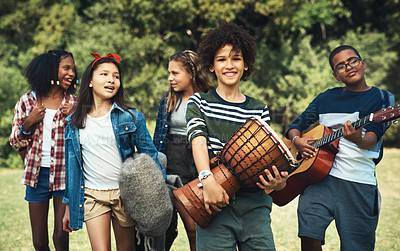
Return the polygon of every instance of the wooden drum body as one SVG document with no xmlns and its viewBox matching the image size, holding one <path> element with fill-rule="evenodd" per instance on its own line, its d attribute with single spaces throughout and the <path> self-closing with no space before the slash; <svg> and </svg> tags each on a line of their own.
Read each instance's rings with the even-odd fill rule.
<svg viewBox="0 0 400 251">
<path fill-rule="evenodd" d="M 189 214 L 199 226 L 203 228 L 207 226 L 211 220 L 217 213 L 216 211 L 212 210 L 212 214 L 209 214 L 206 210 L 204 204 L 203 189 L 198 185 L 200 184 L 199 179 L 195 179 L 182 187 L 174 190 L 173 192 L 175 196 L 174 204 L 178 211 L 186 210 Z M 213 174 L 214 178 L 225 190 L 231 198 L 240 188 L 240 183 L 236 178 L 223 164 L 219 164 L 219 165 L 211 170 Z"/>
<path fill-rule="evenodd" d="M 241 127 L 231 137 L 225 145 L 221 153 L 221 161 L 240 181 L 243 186 L 257 188 L 256 184 L 259 180 L 259 176 L 264 174 L 264 170 L 267 169 L 273 174 L 272 169 L 273 164 L 281 171 L 293 172 L 296 166 L 296 162 L 289 150 L 270 126 L 259 118 L 255 117 L 252 117 Z"/>
<path fill-rule="evenodd" d="M 264 170 L 267 168 L 271 171 L 272 165 L 276 165 L 279 170 L 284 171 L 293 172 L 296 166 L 296 162 L 287 148 L 269 125 L 262 121 L 260 117 L 252 117 L 232 135 L 228 141 L 224 146 L 218 158 L 218 165 L 212 169 L 215 181 L 223 187 L 231 198 L 241 187 L 254 188 L 258 188 L 255 183 L 259 181 L 259 176 L 264 174 Z M 200 227 L 205 228 L 211 220 L 217 214 L 214 210 L 212 214 L 208 214 L 205 210 L 203 192 L 201 185 L 197 178 L 179 189 L 174 190 L 174 194 L 176 198 L 175 205 L 178 210 L 186 210 Z"/>
</svg>

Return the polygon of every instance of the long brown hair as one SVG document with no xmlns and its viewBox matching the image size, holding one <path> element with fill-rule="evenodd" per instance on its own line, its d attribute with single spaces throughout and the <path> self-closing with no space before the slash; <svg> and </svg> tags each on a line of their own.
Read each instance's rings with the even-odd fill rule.
<svg viewBox="0 0 400 251">
<path fill-rule="evenodd" d="M 180 63 L 184 70 L 192 76 L 191 82 L 194 92 L 206 92 L 211 89 L 215 88 L 209 80 L 208 75 L 208 71 L 202 67 L 196 53 L 190 50 L 184 50 L 186 51 L 179 52 L 173 55 L 169 59 L 169 61 L 175 61 Z M 181 92 L 175 92 L 172 87 L 170 87 L 168 93 L 166 101 L 166 108 L 167 112 L 171 112 L 174 108 L 178 109 L 178 108 L 182 101 L 182 97 L 183 93 Z"/>
</svg>

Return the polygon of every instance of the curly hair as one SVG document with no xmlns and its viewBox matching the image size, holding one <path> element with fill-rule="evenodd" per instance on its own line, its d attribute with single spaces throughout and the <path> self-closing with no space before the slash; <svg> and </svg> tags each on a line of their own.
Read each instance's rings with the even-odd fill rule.
<svg viewBox="0 0 400 251">
<path fill-rule="evenodd" d="M 36 92 L 40 96 L 45 97 L 49 92 L 52 86 L 51 81 L 55 82 L 60 79 L 58 79 L 58 72 L 60 61 L 70 56 L 73 59 L 72 53 L 66 51 L 60 50 L 49 50 L 48 52 L 37 56 L 31 61 L 26 70 L 25 75 L 32 90 Z M 73 94 L 76 90 L 76 86 L 78 78 L 76 69 L 74 69 L 75 73 L 75 76 L 73 80 L 73 84 L 67 89 L 67 94 Z"/>
<path fill-rule="evenodd" d="M 173 55 L 169 59 L 169 61 L 175 61 L 179 63 L 184 70 L 192 76 L 192 80 L 191 82 L 194 92 L 206 92 L 215 87 L 209 82 L 207 68 L 205 68 L 201 65 L 197 54 L 190 50 L 184 50 L 186 51 L 179 52 Z M 174 108 L 174 106 L 177 110 L 182 99 L 182 92 L 175 92 L 171 86 L 170 87 L 168 93 L 167 100 L 167 104 L 166 106 L 167 112 L 171 112 Z"/>
<path fill-rule="evenodd" d="M 244 73 L 241 80 L 245 81 L 251 74 L 254 70 L 254 64 L 257 52 L 257 48 L 255 40 L 246 30 L 239 26 L 235 24 L 231 23 L 223 23 L 213 30 L 208 31 L 202 40 L 200 44 L 198 53 L 203 67 L 208 69 L 212 66 L 214 62 L 214 58 L 218 50 L 222 48 L 227 45 L 231 45 L 234 51 L 241 51 L 243 56 L 244 62 L 248 69 Z M 216 75 L 214 74 L 214 75 L 216 79 Z"/>
</svg>

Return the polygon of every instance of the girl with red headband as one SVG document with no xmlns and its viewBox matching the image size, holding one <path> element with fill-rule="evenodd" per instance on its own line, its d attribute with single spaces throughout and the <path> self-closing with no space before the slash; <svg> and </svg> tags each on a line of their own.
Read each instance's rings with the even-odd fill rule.
<svg viewBox="0 0 400 251">
<path fill-rule="evenodd" d="M 24 162 L 25 168 L 21 183 L 27 186 L 25 200 L 29 201 L 29 212 L 31 224 L 33 243 L 35 250 L 49 250 L 48 221 L 49 200 L 53 197 L 54 219 L 54 225 L 53 240 L 56 250 L 68 250 L 69 238 L 67 233 L 63 231 L 61 221 L 64 214 L 65 206 L 62 202 L 65 186 L 64 139 L 64 134 L 67 116 L 71 113 L 77 101 L 76 97 L 72 95 L 75 91 L 78 82 L 73 55 L 69 52 L 58 50 L 51 50 L 34 58 L 26 69 L 26 76 L 31 90 L 21 96 L 15 107 L 15 112 L 10 139 L 10 144 L 19 150 L 20 155 Z"/>
<path fill-rule="evenodd" d="M 137 150 L 137 152 L 146 153 L 154 159 L 166 178 L 165 172 L 157 158 L 158 152 L 154 145 L 147 129 L 144 114 L 127 106 L 124 101 L 122 80 L 120 64 L 120 56 L 112 54 L 102 57 L 97 54 L 92 54 L 96 59 L 89 64 L 83 75 L 79 95 L 80 99 L 75 112 L 67 118 L 68 123 L 65 135 L 66 163 L 66 189 L 63 201 L 67 206 L 63 220 L 63 229 L 68 232 L 82 228 L 83 222 L 85 222 L 91 244 L 92 250 L 111 250 L 111 221 L 115 235 L 117 250 L 135 250 L 134 235 L 135 237 L 134 223 L 125 209 L 125 205 L 121 202 L 118 179 L 123 162 Z"/>
</svg>

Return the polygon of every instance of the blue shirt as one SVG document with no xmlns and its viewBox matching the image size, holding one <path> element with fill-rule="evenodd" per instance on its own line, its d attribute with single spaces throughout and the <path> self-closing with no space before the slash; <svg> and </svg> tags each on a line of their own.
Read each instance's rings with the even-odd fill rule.
<svg viewBox="0 0 400 251">
<path fill-rule="evenodd" d="M 68 124 L 65 133 L 65 155 L 66 177 L 66 187 L 63 202 L 65 204 L 69 204 L 70 224 L 71 229 L 81 229 L 83 224 L 84 207 L 84 197 L 85 187 L 84 176 L 82 168 L 82 162 L 81 147 L 79 143 L 79 129 L 71 124 L 71 115 L 67 119 Z M 138 111 L 134 110 L 129 110 L 135 117 L 134 119 L 129 112 L 124 110 L 114 103 L 111 113 L 111 120 L 113 129 L 116 139 L 118 149 L 122 162 L 135 153 L 135 146 L 139 153 L 146 153 L 154 159 L 163 173 L 164 179 L 166 179 L 166 173 L 157 158 L 158 152 L 153 143 L 150 135 L 146 127 L 146 123 L 144 115 Z"/>
<path fill-rule="evenodd" d="M 297 129 L 301 132 L 317 121 L 321 124 L 334 130 L 340 130 L 348 119 L 353 122 L 381 109 L 394 105 L 394 96 L 389 92 L 373 87 L 368 90 L 360 92 L 345 91 L 342 87 L 336 87 L 328 90 L 318 95 L 310 104 L 307 108 L 290 126 L 288 130 Z M 379 123 L 373 122 L 363 127 L 363 136 L 367 132 L 374 132 L 378 138 L 377 144 L 372 149 L 368 150 L 359 148 L 356 144 L 344 138 L 339 139 L 339 152 L 337 153 L 330 172 L 330 175 L 349 181 L 367 184 L 376 185 L 375 168 L 375 164 L 373 160 L 379 158 L 382 152 L 382 137 L 390 123 Z"/>
</svg>

